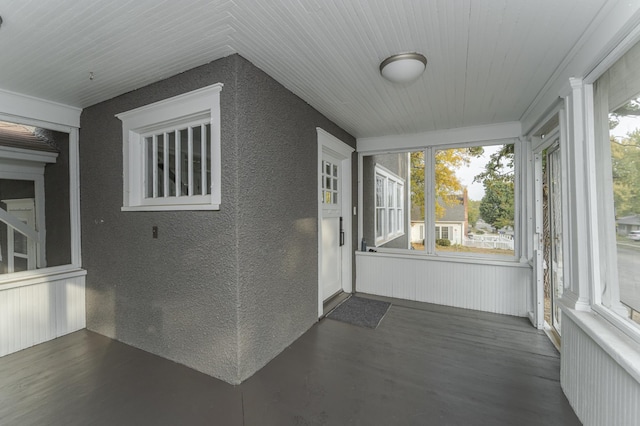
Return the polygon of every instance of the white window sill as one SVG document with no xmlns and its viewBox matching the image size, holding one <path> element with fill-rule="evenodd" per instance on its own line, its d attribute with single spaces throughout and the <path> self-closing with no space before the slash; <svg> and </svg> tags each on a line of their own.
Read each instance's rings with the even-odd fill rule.
<svg viewBox="0 0 640 426">
<path fill-rule="evenodd" d="M 499 266 L 503 266 L 532 269 L 528 262 L 520 262 L 514 258 L 510 258 L 506 259 L 493 257 L 477 257 L 449 255 L 435 254 L 429 254 L 419 250 L 399 249 L 389 249 L 373 247 L 367 248 L 375 250 L 377 252 L 368 252 L 356 251 L 356 256 L 380 256 L 392 258 L 421 260 L 466 264 L 477 264 Z"/>
<path fill-rule="evenodd" d="M 388 243 L 392 241 L 405 235 L 405 233 L 397 233 L 399 234 L 394 234 L 389 236 L 384 239 L 376 240 L 376 246 L 373 248 L 376 248 L 380 246 Z"/>
<path fill-rule="evenodd" d="M 155 205 L 133 206 L 123 206 L 120 211 L 186 211 L 193 210 L 191 211 L 200 210 L 220 210 L 220 204 L 203 204 L 199 205 L 195 204 L 187 204 L 183 205 Z"/>
<path fill-rule="evenodd" d="M 599 346 L 610 356 L 629 374 L 640 383 L 640 344 L 615 327 L 608 321 L 601 316 L 593 312 L 577 311 L 566 306 L 561 303 L 562 313 L 567 316 Z"/>
</svg>

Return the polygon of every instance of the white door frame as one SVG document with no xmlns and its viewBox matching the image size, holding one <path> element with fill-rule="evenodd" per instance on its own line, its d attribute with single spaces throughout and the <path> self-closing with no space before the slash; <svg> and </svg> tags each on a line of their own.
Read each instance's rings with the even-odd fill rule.
<svg viewBox="0 0 640 426">
<path fill-rule="evenodd" d="M 563 158 L 562 151 L 563 123 L 560 118 L 559 126 L 551 131 L 544 140 L 538 139 L 532 149 L 534 160 L 533 164 L 534 170 L 534 192 L 535 196 L 534 205 L 534 254 L 534 317 L 532 323 L 538 329 L 544 329 L 544 283 L 543 278 L 544 270 L 543 224 L 544 220 L 542 188 L 544 184 L 542 167 L 543 161 L 543 152 L 554 145 L 557 139 L 559 142 L 559 155 Z M 562 226 L 567 223 L 565 217 L 567 210 L 566 201 L 566 197 L 563 196 L 560 207 L 562 210 Z M 565 177 L 561 175 L 561 192 L 566 195 Z M 562 161 L 560 173 L 564 175 L 566 170 L 563 159 Z M 562 247 L 563 253 L 567 253 L 565 245 L 565 238 L 563 238 Z M 557 112 L 562 117 L 562 108 Z"/>
<path fill-rule="evenodd" d="M 342 247 L 342 271 L 341 275 L 342 291 L 352 293 L 352 257 L 353 253 L 352 240 L 352 218 L 351 214 L 352 196 L 352 172 L 351 159 L 354 149 L 327 132 L 320 128 L 316 128 L 318 137 L 317 186 L 316 184 L 318 207 L 317 217 L 318 229 L 318 317 L 322 316 L 324 297 L 321 279 L 322 263 L 322 196 L 321 185 L 323 152 L 328 152 L 341 160 L 342 176 L 339 189 L 341 206 L 341 216 L 343 217 L 344 243 Z"/>
</svg>

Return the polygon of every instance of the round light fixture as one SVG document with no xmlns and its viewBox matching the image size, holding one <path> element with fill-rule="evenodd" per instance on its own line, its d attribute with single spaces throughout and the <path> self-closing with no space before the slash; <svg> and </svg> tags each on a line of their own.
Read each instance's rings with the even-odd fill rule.
<svg viewBox="0 0 640 426">
<path fill-rule="evenodd" d="M 415 80 L 423 73 L 426 67 L 427 61 L 426 57 L 419 53 L 404 53 L 391 56 L 384 60 L 380 65 L 380 72 L 383 77 L 392 82 L 399 83 L 407 83 Z"/>
</svg>

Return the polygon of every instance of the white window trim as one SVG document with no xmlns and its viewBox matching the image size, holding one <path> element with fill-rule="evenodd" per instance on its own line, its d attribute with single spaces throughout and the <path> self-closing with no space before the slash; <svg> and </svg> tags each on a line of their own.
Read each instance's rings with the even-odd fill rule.
<svg viewBox="0 0 640 426">
<path fill-rule="evenodd" d="M 221 177 L 220 92 L 224 84 L 219 83 L 115 115 L 123 122 L 123 204 L 122 211 L 156 211 L 179 210 L 219 210 L 221 202 Z M 207 114 L 210 118 L 211 144 L 211 194 L 204 196 L 186 196 L 155 198 L 144 198 L 145 179 L 144 156 L 144 134 L 178 123 L 182 123 Z"/>
<path fill-rule="evenodd" d="M 402 192 L 404 195 L 405 184 L 406 184 L 405 180 L 379 164 L 376 164 L 374 168 L 375 170 L 374 177 L 374 209 L 376 212 L 374 215 L 374 233 L 377 228 L 377 211 L 378 207 L 375 202 L 376 198 L 376 187 L 377 175 L 381 175 L 387 180 L 385 182 L 392 181 L 403 186 Z M 406 234 L 402 230 L 395 232 L 388 232 L 389 209 L 388 202 L 388 186 L 386 186 L 384 195 L 385 203 L 385 217 L 383 230 L 385 230 L 383 237 L 376 237 L 375 240 L 376 246 L 385 244 Z M 403 204 L 405 200 L 403 199 L 399 208 L 393 208 L 396 210 L 402 210 L 401 216 L 404 218 L 405 213 Z"/>
<path fill-rule="evenodd" d="M 69 134 L 69 192 L 70 199 L 69 206 L 71 250 L 71 264 L 0 275 L 0 290 L 30 286 L 61 279 L 85 276 L 87 272 L 80 268 L 82 264 L 81 251 L 81 230 L 80 211 L 79 133 L 81 109 L 20 94 L 6 91 L 0 89 L 0 120 L 44 128 Z M 41 158 L 41 154 L 30 151 L 30 154 Z"/>
</svg>

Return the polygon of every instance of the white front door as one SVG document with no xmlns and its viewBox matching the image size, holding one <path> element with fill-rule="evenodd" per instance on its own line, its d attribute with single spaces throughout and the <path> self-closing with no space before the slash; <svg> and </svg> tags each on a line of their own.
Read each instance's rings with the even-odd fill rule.
<svg viewBox="0 0 640 426">
<path fill-rule="evenodd" d="M 321 280 L 323 288 L 323 301 L 342 290 L 342 246 L 341 241 L 344 237 L 344 232 L 341 226 L 342 219 L 341 196 L 341 160 L 326 152 L 323 152 L 322 161 L 321 186 L 322 204 L 321 212 L 322 216 L 321 221 L 322 258 L 321 265 Z"/>
<path fill-rule="evenodd" d="M 318 265 L 318 312 L 319 318 L 323 313 L 323 302 L 340 291 L 352 292 L 352 252 L 351 179 L 351 159 L 354 149 L 318 127 Z"/>
</svg>

